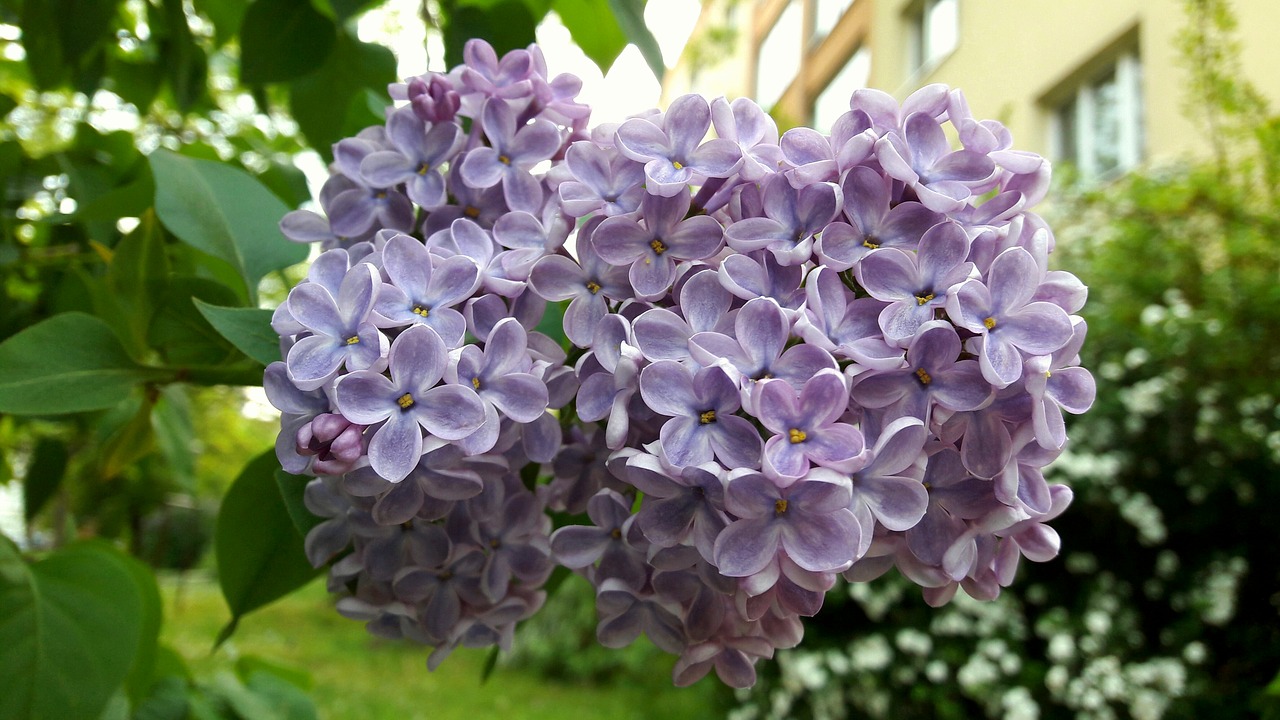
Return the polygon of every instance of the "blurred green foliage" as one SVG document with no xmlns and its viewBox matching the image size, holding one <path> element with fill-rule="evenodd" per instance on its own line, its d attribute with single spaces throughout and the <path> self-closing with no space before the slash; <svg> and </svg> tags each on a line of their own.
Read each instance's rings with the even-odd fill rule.
<svg viewBox="0 0 1280 720">
<path fill-rule="evenodd" d="M 232 621 L 300 586 L 313 575 L 278 484 L 272 445 L 277 428 L 260 390 L 263 367 L 279 355 L 269 311 L 302 276 L 308 249 L 285 241 L 276 228 L 281 215 L 311 198 L 298 158 L 314 152 L 326 160 L 335 141 L 382 122 L 388 84 L 398 80 L 393 51 L 358 38 L 357 20 L 382 0 L 0 0 L 0 368 L 0 482 L 22 481 L 27 529 L 23 549 L 0 535 L 0 673 L 11 687 L 29 689 L 0 697 L 0 716 L 6 718 L 309 718 L 317 715 L 298 678 L 262 663 L 207 681 L 192 678 L 180 656 L 156 645 L 155 577 L 135 556 L 157 567 L 190 569 L 216 544 Z M 637 43 L 660 75 L 656 41 L 642 23 L 644 0 L 443 0 L 422 21 L 442 34 L 451 64 L 469 37 L 484 37 L 501 53 L 530 43 L 537 23 L 554 9 L 592 60 L 607 69 L 629 41 Z M 97 564 L 105 569 L 76 586 L 65 578 Z M 233 499 L 214 525 L 214 509 L 225 492 Z M 76 537 L 100 539 L 88 544 L 67 544 Z"/>
</svg>

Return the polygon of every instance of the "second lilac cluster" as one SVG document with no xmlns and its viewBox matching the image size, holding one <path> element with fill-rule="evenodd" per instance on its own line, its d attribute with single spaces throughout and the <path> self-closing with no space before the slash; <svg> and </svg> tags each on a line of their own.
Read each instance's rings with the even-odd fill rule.
<svg viewBox="0 0 1280 720">
<path fill-rule="evenodd" d="M 1093 402 L 1093 377 L 1076 363 L 1086 328 L 1078 315 L 1087 291 L 1073 275 L 1047 268 L 1053 234 L 1029 208 L 1046 193 L 1050 167 L 1041 157 L 1014 150 L 1001 124 L 972 118 L 960 92 L 929 85 L 899 104 L 881 91 L 859 90 L 829 136 L 801 127 L 779 135 L 771 118 L 750 101 L 681 96 L 668 108 L 590 130 L 573 76 L 550 78 L 536 46 L 498 58 L 484 43 L 471 42 L 462 67 L 392 88 L 405 105 L 389 110 L 387 123 L 336 145 L 334 172 L 320 199 L 325 216 L 300 210 L 284 218 L 285 235 L 328 247 L 276 315 L 286 359 L 267 368 L 267 390 L 284 417 L 278 452 L 287 470 L 317 475 L 306 497 L 313 512 L 328 518 L 306 538 L 312 562 L 329 563 L 340 609 L 384 635 L 413 637 L 437 648 L 433 663 L 457 645 L 507 644 L 516 623 L 540 607 L 553 561 L 580 573 L 596 587 L 600 643 L 619 648 L 643 634 L 678 658 L 675 683 L 692 683 L 713 669 L 730 686 L 752 685 L 757 660 L 801 641 L 801 617 L 815 614 L 838 577 L 865 582 L 896 566 L 936 606 L 958 590 L 988 600 L 1011 582 L 1021 557 L 1042 562 L 1057 555 L 1058 535 L 1046 524 L 1070 504 L 1070 489 L 1046 484 L 1042 470 L 1066 445 L 1063 413 L 1083 413 Z"/>
</svg>

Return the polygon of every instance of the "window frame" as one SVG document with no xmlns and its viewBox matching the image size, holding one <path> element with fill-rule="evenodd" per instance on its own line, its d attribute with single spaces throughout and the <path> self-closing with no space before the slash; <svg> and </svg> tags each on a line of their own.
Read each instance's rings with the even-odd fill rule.
<svg viewBox="0 0 1280 720">
<path fill-rule="evenodd" d="M 1145 110 L 1143 101 L 1141 59 L 1136 47 L 1117 54 L 1114 59 L 1086 77 L 1052 106 L 1050 146 L 1055 160 L 1066 160 L 1073 163 L 1082 177 L 1090 179 L 1107 179 L 1121 175 L 1138 166 L 1145 156 Z M 1097 96 L 1101 85 L 1112 75 L 1116 86 L 1116 163 L 1114 167 L 1100 168 L 1095 143 Z M 1064 112 L 1072 112 L 1071 122 L 1064 121 Z M 1067 138 L 1068 130 L 1074 137 Z"/>
</svg>

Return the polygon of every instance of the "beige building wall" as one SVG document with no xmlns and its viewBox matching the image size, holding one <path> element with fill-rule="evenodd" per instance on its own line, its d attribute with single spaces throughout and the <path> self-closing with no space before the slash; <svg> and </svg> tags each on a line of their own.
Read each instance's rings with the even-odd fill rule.
<svg viewBox="0 0 1280 720">
<path fill-rule="evenodd" d="M 871 49 L 870 85 L 902 98 L 924 84 L 940 82 L 963 89 L 975 116 L 1001 119 L 1010 129 L 1018 147 L 1052 156 L 1055 112 L 1076 90 L 1126 51 L 1139 60 L 1142 128 L 1141 161 L 1161 161 L 1204 150 L 1206 143 L 1185 112 L 1187 73 L 1174 44 L 1186 21 L 1182 0 L 957 0 L 957 38 L 953 51 L 915 71 L 912 67 L 912 28 L 926 0 L 854 0 L 836 28 L 819 44 L 799 43 L 806 48 L 801 71 L 778 103 L 777 115 L 798 123 L 811 123 L 812 100 L 858 46 Z M 738 39 L 730 51 L 682 57 L 663 86 L 666 99 L 691 90 L 710 95 L 753 95 L 756 49 L 788 0 L 713 0 L 707 2 L 690 44 L 697 45 L 701 32 L 726 25 L 725 8 L 736 5 L 732 18 Z M 1239 22 L 1237 34 L 1242 50 L 1242 70 L 1251 83 L 1280 110 L 1280 0 L 1237 0 L 1231 5 Z M 809 19 L 818 0 L 789 0 L 804 4 Z"/>
</svg>

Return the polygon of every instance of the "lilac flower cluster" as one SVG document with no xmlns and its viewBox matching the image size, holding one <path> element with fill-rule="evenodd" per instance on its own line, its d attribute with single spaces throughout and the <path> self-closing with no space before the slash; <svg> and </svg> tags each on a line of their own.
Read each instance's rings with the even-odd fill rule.
<svg viewBox="0 0 1280 720">
<path fill-rule="evenodd" d="M 432 668 L 456 646 L 509 645 L 515 624 L 540 608 L 553 563 L 575 570 L 596 587 L 600 643 L 621 648 L 642 634 L 676 656 L 675 683 L 693 683 L 711 670 L 735 688 L 755 683 L 755 662 L 802 639 L 801 617 L 815 614 L 838 578 L 866 582 L 895 567 L 938 606 L 961 588 L 975 598 L 991 599 L 1012 582 L 1020 558 L 1043 562 L 1057 555 L 1059 536 L 1046 524 L 1070 504 L 1071 490 L 1046 484 L 1042 470 L 1066 445 L 1062 413 L 1083 413 L 1094 400 L 1093 377 L 1077 363 L 1086 328 L 1078 315 L 1087 291 L 1072 274 L 1047 268 L 1053 235 L 1031 208 L 1047 192 L 1049 165 L 1014 148 L 1000 123 L 973 119 L 960 92 L 929 85 L 899 104 L 883 92 L 859 89 L 829 136 L 801 127 L 779 135 L 773 120 L 751 101 L 682 96 L 668 108 L 590 130 L 576 77 L 549 77 L 537 46 L 499 56 L 474 40 L 461 67 L 394 86 L 386 123 L 338 143 L 319 213 L 293 211 L 280 224 L 286 236 L 325 249 L 274 316 L 285 359 L 266 370 L 267 395 L 283 414 L 277 454 L 288 471 L 313 475 L 305 501 L 324 521 L 306 537 L 308 558 L 327 564 L 340 611 L 388 637 L 409 637 L 435 647 Z"/>
</svg>

